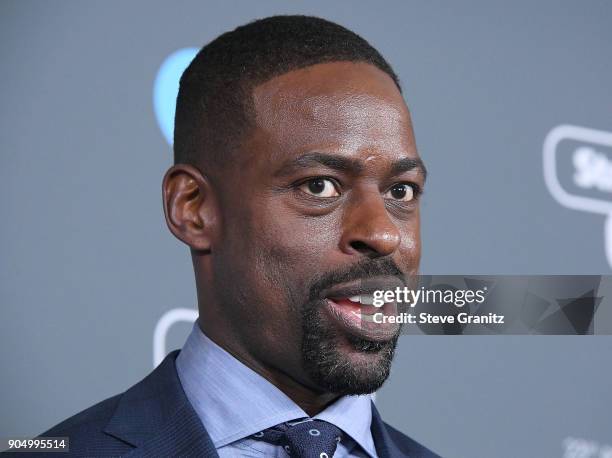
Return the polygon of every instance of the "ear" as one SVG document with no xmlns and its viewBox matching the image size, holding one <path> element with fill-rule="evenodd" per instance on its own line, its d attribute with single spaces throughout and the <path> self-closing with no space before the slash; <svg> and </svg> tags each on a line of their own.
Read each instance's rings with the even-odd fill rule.
<svg viewBox="0 0 612 458">
<path fill-rule="evenodd" d="M 210 182 L 197 168 L 186 164 L 177 164 L 170 168 L 165 174 L 162 185 L 164 211 L 167 224 L 171 232 L 180 240 L 195 250 L 210 252 L 213 236 L 217 228 L 218 217 L 216 201 Z"/>
</svg>

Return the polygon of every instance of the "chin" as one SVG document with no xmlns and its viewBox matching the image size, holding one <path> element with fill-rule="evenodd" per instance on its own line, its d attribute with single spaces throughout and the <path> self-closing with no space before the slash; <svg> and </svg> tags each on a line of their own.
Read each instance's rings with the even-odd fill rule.
<svg viewBox="0 0 612 458">
<path fill-rule="evenodd" d="M 398 337 L 385 341 L 371 341 L 347 334 L 343 335 L 335 334 L 308 338 L 304 338 L 303 352 L 302 356 L 306 371 L 319 387 L 328 392 L 343 395 L 359 395 L 372 393 L 379 389 L 388 378 L 397 342 Z"/>
</svg>

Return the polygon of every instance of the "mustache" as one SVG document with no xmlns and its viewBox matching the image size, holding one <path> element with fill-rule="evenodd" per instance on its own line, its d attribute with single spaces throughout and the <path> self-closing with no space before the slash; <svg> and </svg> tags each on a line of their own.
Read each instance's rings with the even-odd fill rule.
<svg viewBox="0 0 612 458">
<path fill-rule="evenodd" d="M 388 258 L 380 258 L 375 260 L 369 259 L 365 259 L 351 266 L 341 270 L 339 269 L 322 274 L 313 281 L 309 289 L 309 297 L 310 301 L 314 301 L 322 299 L 321 292 L 337 284 L 346 282 L 366 280 L 372 277 L 377 277 L 392 276 L 400 279 L 404 284 L 404 273 L 392 259 Z"/>
</svg>

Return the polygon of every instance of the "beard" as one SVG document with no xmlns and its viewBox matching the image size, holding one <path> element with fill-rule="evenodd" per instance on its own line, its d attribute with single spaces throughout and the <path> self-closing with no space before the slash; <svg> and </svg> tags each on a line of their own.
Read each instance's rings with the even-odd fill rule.
<svg viewBox="0 0 612 458">
<path fill-rule="evenodd" d="M 325 391 L 342 395 L 356 395 L 372 393 L 380 388 L 389 376 L 391 366 L 400 332 L 391 339 L 386 341 L 369 341 L 350 334 L 340 336 L 337 330 L 331 328 L 321 316 L 321 303 L 314 306 L 305 308 L 302 317 L 302 329 L 303 333 L 301 349 L 304 368 L 315 383 Z M 343 338 L 348 341 L 352 350 L 370 355 L 357 364 L 339 349 Z"/>
<path fill-rule="evenodd" d="M 359 264 L 346 271 L 329 273 L 313 282 L 310 288 L 310 298 L 300 309 L 302 329 L 301 356 L 304 369 L 314 382 L 324 391 L 342 395 L 358 395 L 371 393 L 379 389 L 389 376 L 392 362 L 401 328 L 397 332 L 391 339 L 383 341 L 371 341 L 336 329 L 324 316 L 325 299 L 320 296 L 321 291 L 335 284 L 355 280 L 364 280 L 372 276 L 394 275 L 401 278 L 402 273 L 394 262 L 388 258 Z M 362 353 L 364 357 L 351 357 L 356 353 Z M 346 354 L 346 346 L 347 341 L 350 353 Z"/>
</svg>

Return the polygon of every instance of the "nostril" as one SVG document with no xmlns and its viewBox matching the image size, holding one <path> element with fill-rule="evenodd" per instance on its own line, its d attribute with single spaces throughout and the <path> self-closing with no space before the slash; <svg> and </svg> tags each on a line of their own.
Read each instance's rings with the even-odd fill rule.
<svg viewBox="0 0 612 458">
<path fill-rule="evenodd" d="M 371 254 L 377 252 L 374 249 L 364 242 L 360 241 L 354 241 L 350 243 L 350 245 L 353 249 L 360 253 L 367 254 Z"/>
</svg>

